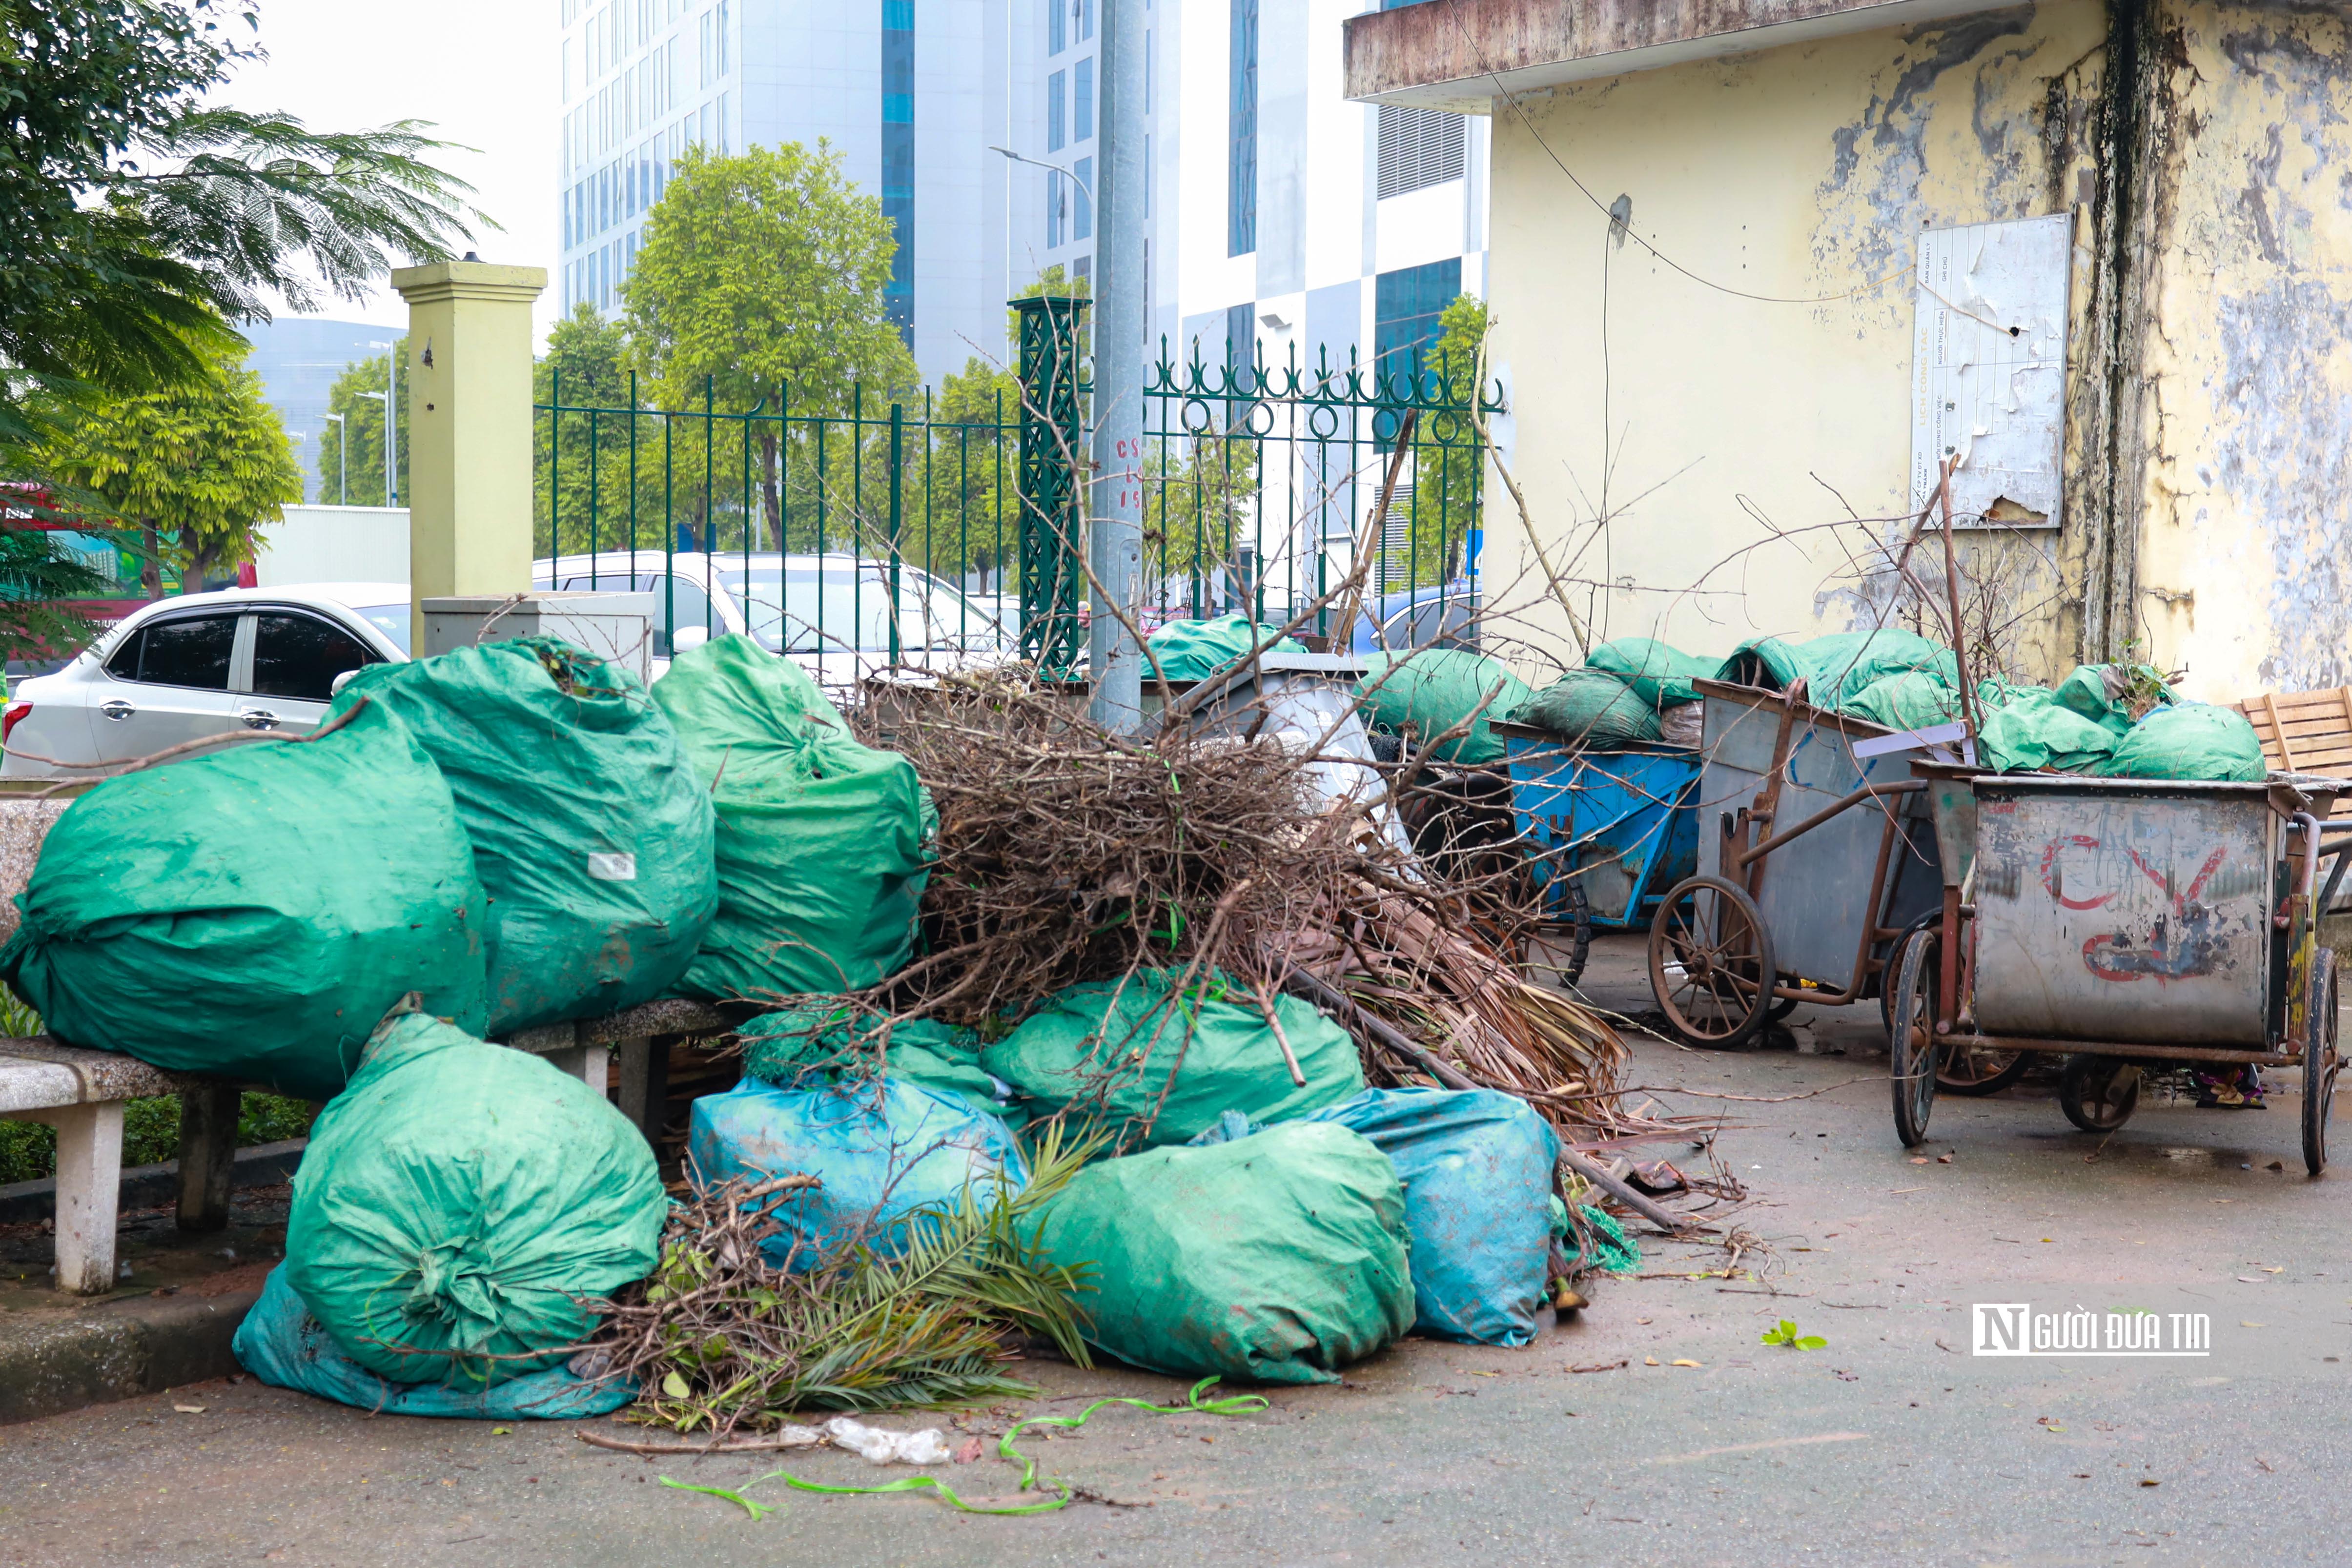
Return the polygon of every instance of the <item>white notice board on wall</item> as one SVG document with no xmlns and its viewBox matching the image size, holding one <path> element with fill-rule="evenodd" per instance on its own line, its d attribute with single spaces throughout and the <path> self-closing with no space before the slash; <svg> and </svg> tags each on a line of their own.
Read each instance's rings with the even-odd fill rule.
<svg viewBox="0 0 2352 1568">
<path fill-rule="evenodd" d="M 1952 511 L 1958 527 L 2056 527 L 2061 523 L 2066 342 L 2073 215 L 2059 215 L 1925 231 L 1918 245 L 1915 336 L 1911 505 L 1915 515 L 1935 501 L 1941 465 L 1958 455 L 1952 480 Z"/>
</svg>

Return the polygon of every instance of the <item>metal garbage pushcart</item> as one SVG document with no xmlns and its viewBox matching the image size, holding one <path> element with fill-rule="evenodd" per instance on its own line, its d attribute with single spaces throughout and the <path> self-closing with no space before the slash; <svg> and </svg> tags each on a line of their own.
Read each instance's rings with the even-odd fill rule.
<svg viewBox="0 0 2352 1568">
<path fill-rule="evenodd" d="M 1696 869 L 1661 897 L 1650 927 L 1648 963 L 1654 994 L 1671 1030 L 1689 1045 L 1738 1048 L 1801 1003 L 1836 1008 L 1879 997 L 1890 956 L 1909 925 L 1935 912 L 1940 883 L 1924 782 L 1911 770 L 1924 740 L 1811 706 L 1801 680 L 1781 694 L 1702 679 L 1695 683 L 1704 703 L 1699 779 L 1691 809 L 1696 819 Z"/>
<path fill-rule="evenodd" d="M 1585 966 L 1591 931 L 1645 929 L 1654 918 L 1664 892 L 1696 873 L 1700 752 L 1685 747 L 1628 745 L 1586 748 L 1533 727 L 1496 721 L 1491 727 L 1506 747 L 1512 810 L 1542 920 L 1556 931 L 1567 955 L 1558 970 L 1572 985 Z"/>
<path fill-rule="evenodd" d="M 1974 1049 L 2062 1057 L 2060 1107 L 2079 1129 L 2105 1134 L 2122 1126 L 2136 1108 L 2144 1071 L 2181 1066 L 2299 1068 L 2303 1079 L 2302 1147 L 2311 1174 L 2323 1170 L 2337 1054 L 2336 955 L 2317 943 L 2318 917 L 2344 869 L 2352 831 L 2324 838 L 2322 821 L 2352 781 L 2276 772 L 2262 782 L 2126 779 L 2042 774 L 1996 775 L 1922 764 L 1941 855 L 1942 906 L 1937 919 L 1905 936 L 1891 988 L 1889 1035 L 1895 1122 L 1906 1146 L 1924 1141 L 1944 1056 Z M 2322 860 L 2336 862 L 2324 894 L 2317 889 Z"/>
</svg>

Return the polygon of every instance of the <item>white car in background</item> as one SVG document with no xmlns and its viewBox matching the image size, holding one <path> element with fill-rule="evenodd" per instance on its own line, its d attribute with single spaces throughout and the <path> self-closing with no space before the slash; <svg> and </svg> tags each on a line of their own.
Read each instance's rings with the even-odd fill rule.
<svg viewBox="0 0 2352 1568">
<path fill-rule="evenodd" d="M 1014 631 L 998 618 L 999 602 L 971 597 L 910 562 L 897 568 L 898 592 L 894 607 L 888 563 L 838 555 L 639 550 L 568 556 L 534 562 L 533 586 L 541 590 L 654 593 L 653 659 L 656 677 L 671 657 L 719 634 L 746 632 L 770 651 L 791 658 L 823 686 L 839 693 L 895 662 L 902 666 L 940 671 L 994 662 L 1015 648 Z"/>
<path fill-rule="evenodd" d="M 320 722 L 339 675 L 364 665 L 407 659 L 410 633 L 409 589 L 405 583 L 364 582 L 229 590 L 169 598 L 143 607 L 110 628 L 96 643 L 55 673 L 17 682 L 0 717 L 0 739 L 7 748 L 0 777 L 89 777 L 91 765 L 130 761 L 199 737 L 243 730 L 306 735 Z"/>
</svg>

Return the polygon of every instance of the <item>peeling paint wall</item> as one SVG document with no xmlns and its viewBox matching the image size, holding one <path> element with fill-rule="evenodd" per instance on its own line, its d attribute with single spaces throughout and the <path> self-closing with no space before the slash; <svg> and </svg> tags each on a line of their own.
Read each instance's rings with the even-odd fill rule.
<svg viewBox="0 0 2352 1568">
<path fill-rule="evenodd" d="M 2141 633 L 2167 660 L 2189 665 L 2197 695 L 2226 695 L 2352 684 L 2352 25 L 2340 11 L 2308 6 L 2194 5 L 2163 9 L 2159 111 L 2172 122 L 2177 155 L 2165 172 L 2167 236 L 2158 251 L 2146 368 L 2157 435 L 2145 479 L 2137 584 Z"/>
<path fill-rule="evenodd" d="M 1864 627 L 1887 617 L 1895 579 L 1865 570 L 1871 547 L 1906 531 L 1913 256 L 1920 229 L 2069 211 L 2075 220 L 2063 529 L 1961 535 L 1962 579 L 2000 609 L 2002 653 L 2018 674 L 2046 679 L 2080 659 L 2131 652 L 2187 671 L 2190 695 L 2352 683 L 2344 518 L 2352 482 L 2352 30 L 2332 10 L 2065 0 L 1578 85 L 1496 108 L 1494 148 L 1493 351 L 1514 388 L 1512 465 L 1547 539 L 1575 538 L 1596 632 L 1656 634 L 1697 652 L 1722 651 L 1747 636 Z M 1496 517 L 1487 568 L 1500 601 L 1532 601 L 1518 531 Z M 1612 236 L 1606 206 L 1626 195 L 1637 239 Z M 1528 615 L 1558 637 L 1566 616 L 1540 604 Z M 1940 545 L 1913 564 L 1939 570 Z"/>
</svg>

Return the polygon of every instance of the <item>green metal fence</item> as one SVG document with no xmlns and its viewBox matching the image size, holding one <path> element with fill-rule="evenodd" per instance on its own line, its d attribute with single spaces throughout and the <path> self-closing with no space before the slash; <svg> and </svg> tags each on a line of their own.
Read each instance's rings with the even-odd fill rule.
<svg viewBox="0 0 2352 1568">
<path fill-rule="evenodd" d="M 891 400 L 854 392 L 845 408 L 796 407 L 788 390 L 748 410 L 723 411 L 708 382 L 699 407 L 649 407 L 632 377 L 618 396 L 569 400 L 558 375 L 535 408 L 535 541 L 541 587 L 656 591 L 657 653 L 672 654 L 681 632 L 748 630 L 781 652 L 853 655 L 855 668 L 927 661 L 939 651 L 1016 650 L 1052 673 L 1068 673 L 1083 655 L 1087 611 L 1082 542 L 1087 467 L 1081 299 L 1018 300 L 1020 369 L 977 396 L 966 382 L 949 404 L 929 392 Z M 1140 609 L 1146 625 L 1244 612 L 1261 621 L 1287 622 L 1339 584 L 1369 549 L 1362 616 L 1351 634 L 1325 606 L 1307 628 L 1338 643 L 1419 640 L 1468 615 L 1476 600 L 1484 455 L 1465 385 L 1421 364 L 1270 367 L 1255 346 L 1211 363 L 1196 345 L 1181 363 L 1162 353 L 1144 386 L 1146 573 Z"/>
<path fill-rule="evenodd" d="M 1244 612 L 1262 622 L 1288 622 L 1339 586 L 1366 551 L 1362 616 L 1353 629 L 1338 627 L 1328 605 L 1304 629 L 1342 643 L 1404 640 L 1409 620 L 1427 633 L 1474 613 L 1483 521 L 1484 447 L 1468 379 L 1428 365 L 1418 353 L 1394 355 L 1379 365 L 1301 361 L 1294 346 L 1283 365 L 1268 365 L 1261 344 L 1226 344 L 1223 361 L 1207 361 L 1197 340 L 1182 361 L 1171 361 L 1164 340 L 1145 395 L 1148 618 L 1161 621 Z M 1500 402 L 1486 399 L 1482 413 L 1500 413 Z"/>
</svg>

